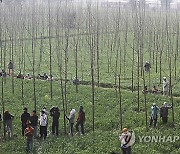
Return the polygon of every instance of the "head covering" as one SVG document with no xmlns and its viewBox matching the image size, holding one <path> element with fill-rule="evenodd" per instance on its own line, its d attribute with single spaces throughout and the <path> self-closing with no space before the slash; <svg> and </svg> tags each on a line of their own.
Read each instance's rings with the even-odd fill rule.
<svg viewBox="0 0 180 154">
<path fill-rule="evenodd" d="M 122 133 L 123 131 L 123 133 L 128 131 L 128 129 L 127 128 L 123 128 Z"/>
<path fill-rule="evenodd" d="M 166 79 L 166 77 L 163 77 L 163 79 Z"/>
<path fill-rule="evenodd" d="M 46 112 L 46 106 L 45 108 L 44 106 L 42 111 Z"/>
<path fill-rule="evenodd" d="M 164 102 L 163 105 L 164 106 L 166 107 L 167 106 L 167 102 Z"/>
<path fill-rule="evenodd" d="M 157 103 L 153 103 L 153 106 L 157 105 L 155 104 Z"/>
<path fill-rule="evenodd" d="M 73 109 L 70 111 L 70 115 L 76 114 L 74 113 L 76 112 L 75 109 Z"/>
</svg>

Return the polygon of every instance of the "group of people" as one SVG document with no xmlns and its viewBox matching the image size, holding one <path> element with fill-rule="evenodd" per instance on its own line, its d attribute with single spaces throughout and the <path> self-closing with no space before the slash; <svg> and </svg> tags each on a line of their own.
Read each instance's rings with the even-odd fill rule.
<svg viewBox="0 0 180 154">
<path fill-rule="evenodd" d="M 155 86 L 154 85 L 152 90 L 148 90 L 147 87 L 146 85 L 142 91 L 144 93 L 153 93 L 158 94 L 163 93 L 163 95 L 168 95 L 169 91 L 169 83 L 166 77 L 163 77 L 162 89 L 162 93 L 159 89 L 158 91 L 158 88 Z M 150 72 L 151 66 L 151 64 L 147 61 L 146 60 L 144 67 L 145 72 Z"/>
<path fill-rule="evenodd" d="M 153 103 L 152 107 L 151 108 L 152 112 L 151 113 L 150 122 L 150 126 L 154 125 L 152 126 L 156 127 L 157 124 L 158 114 L 160 111 L 160 116 L 162 120 L 163 124 L 166 124 L 168 120 L 168 110 L 173 108 L 171 107 L 173 106 L 168 106 L 167 102 L 165 102 L 161 105 L 163 106 L 159 109 L 159 107 L 155 104 L 157 103 Z"/>
<path fill-rule="evenodd" d="M 84 130 L 85 116 L 85 112 L 83 110 L 83 106 L 80 106 L 78 116 L 76 123 L 76 130 L 78 133 L 78 135 L 80 135 L 79 126 L 80 124 L 81 128 L 81 135 L 84 135 Z M 73 135 L 73 130 L 75 115 L 76 112 L 75 109 L 73 109 L 70 111 L 70 115 L 68 117 L 66 114 L 66 117 L 69 122 L 69 133 L 72 137 Z"/>
<path fill-rule="evenodd" d="M 162 92 L 159 90 L 158 89 L 155 85 L 153 86 L 152 90 L 148 90 L 148 89 L 146 85 L 142 91 L 143 94 L 149 93 L 158 94 L 163 94 L 165 97 L 165 95 L 168 96 L 169 92 L 169 83 L 167 79 L 165 78 L 167 77 L 163 77 L 163 81 L 162 86 L 163 91 Z"/>
<path fill-rule="evenodd" d="M 36 78 L 43 80 L 53 80 L 53 75 L 49 75 L 49 76 L 45 73 L 42 74 L 44 75 L 38 74 L 38 77 Z"/>
<path fill-rule="evenodd" d="M 53 80 L 53 76 L 51 75 L 49 76 L 45 73 L 42 74 L 44 75 L 38 74 L 39 75 L 35 78 L 42 80 Z M 22 79 L 32 79 L 33 78 L 28 72 L 27 75 L 25 75 L 20 72 L 19 72 L 17 76 L 17 78 Z"/>
<path fill-rule="evenodd" d="M 39 118 L 35 110 L 30 114 L 25 106 L 24 111 L 21 116 L 22 130 L 22 136 L 26 136 L 27 150 L 28 152 L 32 150 L 33 144 L 33 138 L 37 138 L 36 139 L 40 137 L 40 139 L 45 140 L 47 136 L 48 128 L 48 120 L 49 114 L 52 118 L 52 134 L 58 136 L 59 134 L 59 125 L 60 111 L 58 107 L 53 106 L 50 110 L 50 113 L 47 111 L 45 107 L 42 110 Z M 3 120 L 5 127 L 5 133 L 8 133 L 8 137 L 11 138 L 13 137 L 13 126 L 12 122 L 14 118 L 14 116 L 7 110 L 6 110 L 3 115 Z M 84 135 L 84 127 L 85 117 L 85 113 L 83 109 L 83 106 L 80 106 L 79 108 L 78 117 L 77 115 L 76 128 L 77 134 L 80 135 L 80 132 L 81 132 L 81 135 Z M 65 115 L 66 119 L 67 118 L 69 126 L 69 132 L 70 136 L 73 136 L 73 127 L 75 120 L 75 113 L 76 113 L 75 109 L 71 109 L 70 114 L 69 116 Z M 39 121 L 39 125 L 40 135 L 39 137 L 37 131 L 38 129 L 38 119 Z M 79 129 L 79 124 L 81 127 L 81 131 Z M 1 113 L 0 116 L 0 121 L 2 121 L 1 118 Z"/>
<path fill-rule="evenodd" d="M 168 110 L 172 108 L 172 106 L 168 106 L 167 102 L 164 102 L 162 105 L 162 106 L 160 109 L 154 102 L 151 108 L 150 125 L 151 128 L 152 124 L 155 128 L 157 124 L 158 114 L 160 111 L 160 116 L 162 120 L 163 124 L 167 124 L 168 120 Z M 121 143 L 121 149 L 123 154 L 131 154 L 131 147 L 132 145 L 135 141 L 135 139 L 134 135 L 133 137 L 134 133 L 129 131 L 128 130 L 127 128 L 123 128 L 122 132 L 119 137 L 119 139 Z M 112 154 L 117 154 L 114 152 L 112 152 Z"/>
</svg>

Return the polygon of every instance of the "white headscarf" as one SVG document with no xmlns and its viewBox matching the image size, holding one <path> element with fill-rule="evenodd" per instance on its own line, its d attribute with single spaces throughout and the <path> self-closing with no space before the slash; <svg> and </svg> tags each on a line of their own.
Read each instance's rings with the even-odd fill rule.
<svg viewBox="0 0 180 154">
<path fill-rule="evenodd" d="M 72 109 L 70 112 L 70 115 L 74 115 L 76 111 L 74 110 L 76 109 Z"/>
</svg>

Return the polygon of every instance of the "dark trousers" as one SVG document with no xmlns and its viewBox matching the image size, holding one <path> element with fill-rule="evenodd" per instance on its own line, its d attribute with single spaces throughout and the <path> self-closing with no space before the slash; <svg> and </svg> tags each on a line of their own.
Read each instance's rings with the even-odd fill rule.
<svg viewBox="0 0 180 154">
<path fill-rule="evenodd" d="M 167 115 L 166 117 L 162 117 L 162 120 L 164 124 L 166 124 L 168 120 L 168 119 Z"/>
<path fill-rule="evenodd" d="M 27 152 L 28 152 L 32 151 L 33 145 L 33 140 L 27 140 L 26 142 L 27 148 Z"/>
<path fill-rule="evenodd" d="M 157 115 L 153 117 L 152 115 L 150 121 L 150 125 L 151 127 L 154 122 L 154 127 L 156 127 L 157 121 Z"/>
<path fill-rule="evenodd" d="M 84 123 L 79 121 L 77 121 L 76 126 L 76 131 L 79 132 L 79 125 L 81 125 L 81 133 L 84 134 Z"/>
<path fill-rule="evenodd" d="M 120 148 L 122 149 L 122 153 L 125 154 L 131 154 L 131 146 L 130 146 L 126 148 Z"/>
<path fill-rule="evenodd" d="M 59 122 L 57 121 L 53 121 L 52 126 L 52 133 L 55 134 L 55 132 L 57 136 L 58 135 L 59 129 Z"/>
<path fill-rule="evenodd" d="M 69 132 L 72 137 L 73 135 L 73 127 L 74 123 L 69 123 Z"/>
<path fill-rule="evenodd" d="M 22 123 L 22 134 L 24 137 L 24 132 L 27 127 L 28 126 L 24 123 Z"/>
<path fill-rule="evenodd" d="M 47 135 L 47 126 L 40 126 L 40 138 L 42 138 L 46 139 Z"/>
</svg>

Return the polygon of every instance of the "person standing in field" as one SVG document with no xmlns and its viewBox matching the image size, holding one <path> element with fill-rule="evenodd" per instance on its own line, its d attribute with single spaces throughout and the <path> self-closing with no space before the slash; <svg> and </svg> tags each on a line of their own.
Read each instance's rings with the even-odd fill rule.
<svg viewBox="0 0 180 154">
<path fill-rule="evenodd" d="M 50 111 L 50 115 L 51 115 L 53 119 L 52 126 L 52 133 L 54 136 L 55 132 L 58 137 L 59 133 L 59 121 L 60 115 L 59 108 L 57 107 L 53 107 Z"/>
<path fill-rule="evenodd" d="M 8 65 L 8 70 L 9 76 L 13 76 L 14 68 L 14 66 L 12 61 L 11 59 Z"/>
<path fill-rule="evenodd" d="M 165 78 L 167 77 L 163 77 L 163 86 L 162 84 L 163 88 L 163 95 L 168 95 L 169 89 L 169 83 L 167 79 Z"/>
<path fill-rule="evenodd" d="M 68 119 L 69 123 L 69 132 L 70 136 L 73 136 L 73 128 L 75 116 L 75 111 L 76 113 L 75 109 L 72 109 L 70 112 L 69 118 L 67 115 L 66 118 Z"/>
<path fill-rule="evenodd" d="M 160 117 L 161 117 L 164 124 L 166 124 L 168 120 L 168 109 L 171 109 L 172 107 L 173 106 L 168 106 L 167 102 L 164 102 L 161 108 L 160 109 Z"/>
<path fill-rule="evenodd" d="M 30 117 L 31 126 L 34 128 L 34 137 L 37 138 L 37 129 L 38 121 L 38 117 L 35 110 L 34 110 L 31 116 Z"/>
<path fill-rule="evenodd" d="M 159 108 L 156 104 L 157 103 L 153 103 L 153 106 L 151 108 L 152 111 L 150 121 L 150 125 L 151 127 L 153 123 L 155 128 L 156 127 L 157 121 L 158 116 Z"/>
<path fill-rule="evenodd" d="M 146 72 L 149 72 L 151 67 L 150 63 L 147 61 L 146 62 L 144 66 Z"/>
<path fill-rule="evenodd" d="M 28 110 L 25 106 L 24 111 L 25 112 L 21 115 L 22 129 L 22 136 L 24 136 L 24 132 L 27 126 L 28 121 L 29 123 L 30 117 L 30 113 L 29 115 Z"/>
<path fill-rule="evenodd" d="M 27 152 L 31 152 L 33 148 L 33 139 L 34 129 L 29 122 L 28 124 L 27 122 L 27 128 L 26 128 L 24 133 L 26 137 L 26 141 L 27 149 L 26 148 Z"/>
<path fill-rule="evenodd" d="M 41 138 L 45 140 L 47 136 L 47 131 L 48 119 L 47 115 L 44 110 L 41 111 L 40 122 L 40 138 Z"/>
<path fill-rule="evenodd" d="M 123 154 L 131 154 L 131 148 L 130 141 L 132 136 L 130 132 L 129 132 L 127 128 L 123 128 L 123 132 L 122 133 L 119 137 L 119 139 L 121 142 L 121 149 Z"/>
<path fill-rule="evenodd" d="M 13 137 L 13 130 L 12 121 L 14 118 L 14 116 L 12 114 L 11 115 L 7 109 L 4 113 L 3 118 L 5 126 L 6 132 L 8 132 L 8 136 L 9 138 Z"/>
<path fill-rule="evenodd" d="M 81 134 L 84 135 L 84 130 L 85 116 L 85 112 L 83 110 L 83 106 L 80 106 L 77 120 L 76 126 L 76 130 L 78 133 L 79 135 L 79 124 L 81 127 Z"/>
</svg>

